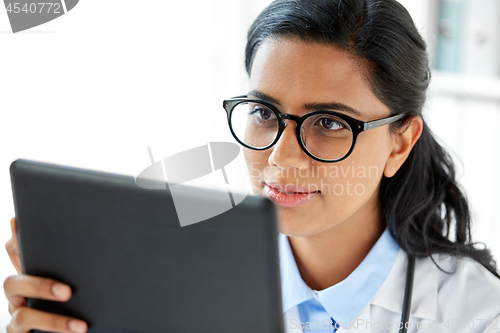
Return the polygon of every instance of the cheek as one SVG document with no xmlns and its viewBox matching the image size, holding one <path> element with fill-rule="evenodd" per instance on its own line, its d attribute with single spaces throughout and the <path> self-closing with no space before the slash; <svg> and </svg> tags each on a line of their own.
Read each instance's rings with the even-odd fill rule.
<svg viewBox="0 0 500 333">
<path fill-rule="evenodd" d="M 265 169 L 268 165 L 269 151 L 259 151 L 243 148 L 244 156 L 247 165 L 251 183 L 252 188 L 255 194 L 260 194 L 261 190 L 262 179 Z"/>
<path fill-rule="evenodd" d="M 372 135 L 360 136 L 354 150 L 350 156 L 345 160 L 327 167 L 328 174 L 324 173 L 322 178 L 326 185 L 323 190 L 329 209 L 335 212 L 340 219 L 347 218 L 371 200 L 375 200 L 379 197 L 377 193 L 389 152 L 390 145 L 383 135 L 376 133 L 374 129 Z"/>
<path fill-rule="evenodd" d="M 356 153 L 355 158 L 363 163 L 358 163 L 368 168 L 377 169 L 377 173 L 381 178 L 386 163 L 391 152 L 392 144 L 392 138 L 387 126 L 375 129 L 362 133 L 358 136 L 358 142 L 353 153 Z"/>
<path fill-rule="evenodd" d="M 354 157 L 360 162 L 357 164 L 367 170 L 366 179 L 365 177 L 367 183 L 375 183 L 377 186 L 380 181 L 389 155 L 390 155 L 391 145 L 390 135 L 386 128 L 382 128 L 369 131 L 371 132 L 362 133 L 358 139 L 358 143 L 356 146 L 356 154 Z M 361 137 L 364 133 L 365 137 Z"/>
</svg>

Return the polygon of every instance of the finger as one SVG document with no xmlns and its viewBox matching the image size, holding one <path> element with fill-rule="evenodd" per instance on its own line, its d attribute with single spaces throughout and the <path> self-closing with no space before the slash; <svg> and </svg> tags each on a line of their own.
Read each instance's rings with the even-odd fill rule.
<svg viewBox="0 0 500 333">
<path fill-rule="evenodd" d="M 11 238 L 5 243 L 5 247 L 12 263 L 16 269 L 16 270 L 19 274 L 23 273 L 21 271 L 21 265 L 19 253 L 17 243 L 17 239 Z"/>
<path fill-rule="evenodd" d="M 72 293 L 70 287 L 66 285 L 51 279 L 25 275 L 14 275 L 6 278 L 4 285 L 4 290 L 9 302 L 15 306 L 20 306 L 22 303 L 22 299 L 26 297 L 33 298 L 57 301 L 66 301 L 70 299 Z"/>
<path fill-rule="evenodd" d="M 25 307 L 21 307 L 14 312 L 12 316 L 12 320 L 10 325 L 13 332 L 29 332 L 29 330 L 33 329 L 45 331 L 61 333 L 80 332 L 86 332 L 88 328 L 87 324 L 81 320 L 60 315 L 45 312 L 35 309 Z"/>
<path fill-rule="evenodd" d="M 13 304 L 9 302 L 8 305 L 9 314 L 11 314 L 12 315 L 16 309 L 22 306 L 26 306 L 26 299 L 24 298 L 22 298 L 17 305 Z"/>
<path fill-rule="evenodd" d="M 19 249 L 17 235 L 17 230 L 15 218 L 12 218 L 10 222 L 11 226 L 12 236 L 10 240 L 6 242 L 5 246 L 8 253 L 10 259 L 18 274 L 22 274 L 21 262 L 19 254 Z"/>
<path fill-rule="evenodd" d="M 16 234 L 17 234 L 17 230 L 16 221 L 15 217 L 11 219 L 10 223 L 11 227 L 11 231 L 13 235 Z"/>
</svg>

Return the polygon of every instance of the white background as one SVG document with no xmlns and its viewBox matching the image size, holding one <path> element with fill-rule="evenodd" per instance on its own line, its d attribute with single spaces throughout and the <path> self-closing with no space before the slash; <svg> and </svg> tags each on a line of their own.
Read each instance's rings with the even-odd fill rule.
<svg viewBox="0 0 500 333">
<path fill-rule="evenodd" d="M 246 75 L 244 69 L 244 50 L 247 28 L 268 2 L 223 0 L 213 1 L 136 1 L 114 0 L 100 1 L 82 0 L 75 8 L 60 18 L 24 32 L 12 34 L 6 12 L 0 9 L 0 43 L 2 50 L 0 57 L 0 243 L 4 244 L 10 237 L 9 221 L 14 214 L 9 172 L 10 163 L 18 158 L 22 158 L 130 175 L 136 175 L 151 163 L 146 147 L 151 147 L 156 160 L 216 140 L 232 141 L 222 106 L 222 99 L 246 93 Z M 0 250 L 0 280 L 14 273 L 5 250 Z M 6 301 L 0 301 L 0 333 L 4 329 L 10 319 Z"/>
<path fill-rule="evenodd" d="M 0 145 L 0 243 L 4 244 L 10 237 L 9 219 L 15 215 L 11 194 L 9 164 L 16 159 L 22 158 L 130 175 L 136 175 L 151 163 L 146 147 L 151 147 L 156 160 L 213 140 L 233 141 L 228 129 L 222 99 L 245 93 L 247 83 L 244 68 L 244 48 L 247 30 L 254 18 L 271 1 L 261 0 L 131 1 L 125 0 L 92 1 L 82 0 L 71 12 L 53 21 L 21 33 L 11 34 L 6 11 L 0 10 Z M 407 1 L 402 1 L 410 10 L 425 37 L 432 39 L 432 32 L 427 27 L 428 1 Z M 491 235 L 493 221 L 498 222 L 498 215 L 486 216 L 479 239 L 491 244 L 495 234 Z M 446 138 L 446 117 L 432 116 L 437 104 L 427 106 L 430 121 Z M 0 281 L 15 273 L 5 252 L 0 249 Z M 0 332 L 10 320 L 6 301 L 0 301 Z M 479 184 L 474 200 L 481 203 L 483 189 Z M 498 157 L 499 145 L 493 147 L 493 158 Z M 489 209 L 499 205 L 489 201 Z M 474 147 L 456 147 L 471 151 Z M 464 174 L 478 172 L 465 169 Z"/>
</svg>

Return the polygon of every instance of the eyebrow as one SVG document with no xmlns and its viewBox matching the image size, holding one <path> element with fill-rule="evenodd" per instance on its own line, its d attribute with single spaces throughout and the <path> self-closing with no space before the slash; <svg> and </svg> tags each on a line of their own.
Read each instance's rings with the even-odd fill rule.
<svg viewBox="0 0 500 333">
<path fill-rule="evenodd" d="M 279 101 L 273 98 L 268 95 L 261 92 L 257 90 L 252 90 L 246 95 L 250 96 L 251 95 L 263 100 L 269 102 L 273 104 L 281 105 Z"/>
<path fill-rule="evenodd" d="M 341 103 L 333 102 L 328 103 L 308 103 L 304 105 L 305 109 L 312 111 L 319 110 L 329 110 L 342 111 L 361 117 L 362 115 L 360 112 L 349 106 Z M 279 101 L 272 97 L 257 90 L 251 90 L 248 94 L 273 104 L 281 105 Z"/>
</svg>

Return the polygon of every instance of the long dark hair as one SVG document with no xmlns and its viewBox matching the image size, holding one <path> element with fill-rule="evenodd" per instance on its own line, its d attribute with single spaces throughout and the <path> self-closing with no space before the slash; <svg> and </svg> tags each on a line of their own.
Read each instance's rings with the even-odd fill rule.
<svg viewBox="0 0 500 333">
<path fill-rule="evenodd" d="M 406 121 L 390 124 L 394 134 L 404 129 L 413 116 L 421 116 L 430 79 L 430 73 L 426 45 L 405 8 L 395 0 L 275 0 L 255 20 L 248 33 L 245 62 L 247 73 L 250 74 L 255 53 L 263 41 L 269 38 L 297 38 L 303 41 L 329 44 L 369 62 L 369 80 L 374 94 L 391 110 L 392 114 L 407 113 Z M 393 237 L 404 251 L 417 257 L 425 257 L 438 253 L 474 258 L 496 276 L 500 277 L 496 270 L 496 264 L 489 250 L 485 248 L 477 248 L 471 239 L 471 219 L 467 199 L 456 182 L 454 164 L 450 156 L 435 139 L 431 131 L 424 121 L 423 132 L 405 162 L 394 176 L 390 178 L 383 176 L 380 189 L 380 202 L 383 218 Z"/>
</svg>

